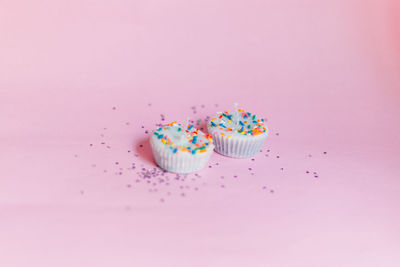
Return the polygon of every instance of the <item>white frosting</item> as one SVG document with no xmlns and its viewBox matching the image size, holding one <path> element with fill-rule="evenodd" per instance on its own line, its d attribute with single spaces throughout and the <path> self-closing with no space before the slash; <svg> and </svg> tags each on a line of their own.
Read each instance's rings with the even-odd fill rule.
<svg viewBox="0 0 400 267">
<path fill-rule="evenodd" d="M 192 126 L 189 125 L 186 130 L 179 124 L 174 123 L 157 129 L 150 138 L 150 142 L 155 160 L 160 167 L 168 171 L 179 173 L 187 173 L 196 171 L 204 167 L 208 161 L 213 151 L 214 147 L 211 136 L 205 134 Z"/>
</svg>

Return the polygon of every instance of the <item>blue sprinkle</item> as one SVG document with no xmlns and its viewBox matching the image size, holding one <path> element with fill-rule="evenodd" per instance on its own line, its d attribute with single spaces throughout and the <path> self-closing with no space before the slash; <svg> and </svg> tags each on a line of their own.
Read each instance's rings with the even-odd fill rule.
<svg viewBox="0 0 400 267">
<path fill-rule="evenodd" d="M 198 143 L 197 142 L 197 136 L 194 136 L 192 142 L 194 144 Z"/>
</svg>

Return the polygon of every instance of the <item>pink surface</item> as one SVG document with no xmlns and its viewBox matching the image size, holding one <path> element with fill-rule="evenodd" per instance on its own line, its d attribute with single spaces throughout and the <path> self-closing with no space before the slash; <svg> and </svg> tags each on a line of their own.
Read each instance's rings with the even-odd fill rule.
<svg viewBox="0 0 400 267">
<path fill-rule="evenodd" d="M 17 1 L 0 1 L 0 266 L 84 267 L 120 266 L 400 266 L 400 137 L 400 49 L 400 6 L 397 1 L 316 0 L 176 1 L 114 1 Z M 231 108 L 234 102 L 266 119 L 271 132 L 263 149 L 254 159 L 235 160 L 214 154 L 208 167 L 200 172 L 178 180 L 170 173 L 168 184 L 157 177 L 141 178 L 140 170 L 154 167 L 145 132 L 154 128 L 163 113 L 167 121 L 203 118 L 220 110 Z M 136 170 L 129 169 L 134 161 Z"/>
</svg>

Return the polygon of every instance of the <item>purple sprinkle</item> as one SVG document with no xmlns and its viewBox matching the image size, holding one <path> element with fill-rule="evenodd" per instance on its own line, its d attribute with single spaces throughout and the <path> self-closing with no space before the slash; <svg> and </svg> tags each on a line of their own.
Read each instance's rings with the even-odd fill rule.
<svg viewBox="0 0 400 267">
<path fill-rule="evenodd" d="M 238 178 L 238 176 L 236 175 L 232 176 L 235 178 Z"/>
<path fill-rule="evenodd" d="M 132 151 L 129 150 L 126 152 L 130 153 Z"/>
<path fill-rule="evenodd" d="M 268 152 L 270 152 L 269 148 L 267 151 Z"/>
<path fill-rule="evenodd" d="M 211 164 L 210 166 L 209 164 L 209 168 L 212 168 Z"/>
<path fill-rule="evenodd" d="M 141 126 L 141 128 L 144 128 L 144 126 Z"/>
<path fill-rule="evenodd" d="M 120 162 L 115 162 L 116 165 L 120 164 L 118 163 Z"/>
<path fill-rule="evenodd" d="M 90 144 L 90 146 L 93 146 L 93 144 Z"/>
<path fill-rule="evenodd" d="M 282 171 L 285 169 L 281 168 Z"/>
<path fill-rule="evenodd" d="M 280 158 L 280 156 L 275 157 L 278 158 Z"/>
<path fill-rule="evenodd" d="M 276 136 L 279 136 L 279 133 L 276 133 Z"/>
<path fill-rule="evenodd" d="M 139 144 L 139 147 L 143 147 L 142 143 L 140 146 Z"/>
<path fill-rule="evenodd" d="M 322 153 L 326 155 L 327 153 L 328 152 L 324 152 Z"/>
<path fill-rule="evenodd" d="M 248 170 L 252 170 L 252 168 L 248 168 Z"/>
<path fill-rule="evenodd" d="M 148 134 L 148 130 L 147 131 L 146 129 L 145 134 Z"/>
<path fill-rule="evenodd" d="M 225 184 L 224 186 L 222 183 L 221 188 L 225 188 Z"/>
<path fill-rule="evenodd" d="M 307 169 L 306 173 L 309 174 L 310 173 Z"/>
<path fill-rule="evenodd" d="M 253 159 L 250 160 L 255 161 L 254 157 Z"/>
<path fill-rule="evenodd" d="M 268 187 L 265 186 L 263 186 L 262 189 L 264 190 Z"/>
<path fill-rule="evenodd" d="M 116 107 L 112 107 L 113 110 L 116 110 Z"/>
<path fill-rule="evenodd" d="M 316 178 L 318 178 L 318 175 L 313 176 Z"/>
<path fill-rule="evenodd" d="M 274 193 L 274 190 L 270 190 L 270 193 Z"/>
<path fill-rule="evenodd" d="M 131 184 L 127 184 L 126 186 L 127 188 L 131 188 L 133 186 Z"/>
</svg>

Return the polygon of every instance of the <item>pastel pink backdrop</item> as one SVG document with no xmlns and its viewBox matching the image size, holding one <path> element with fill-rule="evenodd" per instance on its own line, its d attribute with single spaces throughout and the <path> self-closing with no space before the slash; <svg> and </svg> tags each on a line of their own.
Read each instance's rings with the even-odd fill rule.
<svg viewBox="0 0 400 267">
<path fill-rule="evenodd" d="M 400 266 L 400 138 L 399 113 L 400 95 L 400 3 L 394 0 L 329 0 L 287 0 L 123 1 L 2 0 L 0 6 L 0 266 L 58 266 L 308 266 Z M 209 163 L 215 167 L 202 170 L 197 192 L 187 180 L 186 197 L 181 196 L 178 181 L 168 198 L 165 187 L 152 194 L 144 183 L 135 184 L 135 171 L 118 176 L 103 173 L 103 168 L 111 169 L 115 160 L 125 164 L 135 161 L 138 166 L 154 166 L 148 151 L 137 158 L 125 152 L 146 139 L 141 126 L 151 130 L 162 112 L 170 120 L 183 121 L 188 115 L 201 119 L 235 103 L 267 118 L 271 134 L 264 147 L 272 151 L 269 159 L 262 152 L 252 160 L 230 160 L 215 153 Z M 107 152 L 99 146 L 103 127 L 107 140 L 113 147 Z M 319 179 L 304 174 L 307 169 L 318 171 Z M 197 106 L 198 114 L 192 114 L 191 106 Z M 249 174 L 248 166 L 253 168 L 255 175 Z"/>
</svg>

